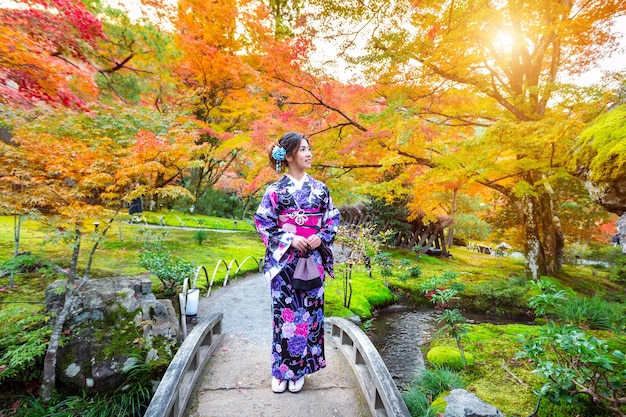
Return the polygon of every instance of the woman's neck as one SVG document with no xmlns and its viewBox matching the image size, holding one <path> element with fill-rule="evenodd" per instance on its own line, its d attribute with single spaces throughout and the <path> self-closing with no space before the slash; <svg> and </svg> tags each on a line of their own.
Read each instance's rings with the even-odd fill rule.
<svg viewBox="0 0 626 417">
<path fill-rule="evenodd" d="M 305 173 L 305 171 L 303 170 L 297 170 L 289 168 L 287 172 L 288 175 L 299 181 L 304 177 Z"/>
</svg>

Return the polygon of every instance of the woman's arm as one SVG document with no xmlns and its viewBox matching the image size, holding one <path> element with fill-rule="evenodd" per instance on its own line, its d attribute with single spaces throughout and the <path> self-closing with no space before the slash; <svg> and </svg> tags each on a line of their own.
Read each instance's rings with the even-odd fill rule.
<svg viewBox="0 0 626 417">
<path fill-rule="evenodd" d="M 278 224 L 278 201 L 275 187 L 269 186 L 265 193 L 257 211 L 254 216 L 254 219 L 256 228 L 273 259 L 280 261 L 291 245 L 296 234 L 281 229 Z"/>
</svg>

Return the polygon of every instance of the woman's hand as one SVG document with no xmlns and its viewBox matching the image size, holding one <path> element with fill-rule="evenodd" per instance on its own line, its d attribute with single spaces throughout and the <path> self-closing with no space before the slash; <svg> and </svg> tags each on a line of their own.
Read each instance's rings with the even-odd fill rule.
<svg viewBox="0 0 626 417">
<path fill-rule="evenodd" d="M 310 245 L 307 239 L 301 236 L 296 235 L 293 239 L 291 243 L 291 246 L 303 253 L 304 253 L 311 249 Z"/>
<path fill-rule="evenodd" d="M 306 240 L 311 250 L 316 249 L 320 246 L 322 242 L 320 237 L 316 234 L 312 235 Z"/>
</svg>

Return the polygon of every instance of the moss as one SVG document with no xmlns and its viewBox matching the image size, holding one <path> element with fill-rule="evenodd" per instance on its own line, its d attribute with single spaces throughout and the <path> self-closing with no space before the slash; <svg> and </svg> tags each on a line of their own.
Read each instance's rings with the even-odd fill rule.
<svg viewBox="0 0 626 417">
<path fill-rule="evenodd" d="M 436 366 L 445 366 L 457 370 L 465 369 L 464 368 L 462 360 L 459 350 L 457 348 L 448 346 L 436 346 L 429 350 L 426 357 L 429 362 Z M 468 352 L 465 352 L 465 358 L 468 366 L 474 364 L 474 358 L 472 354 Z"/>
<path fill-rule="evenodd" d="M 365 320 L 372 317 L 372 312 L 375 308 L 390 304 L 396 301 L 396 296 L 380 280 L 371 278 L 363 266 L 358 265 L 353 269 L 351 281 L 352 289 L 352 296 L 349 309 L 343 306 L 344 297 L 343 280 L 341 271 L 337 268 L 335 279 L 327 279 L 325 286 L 325 313 L 329 316 L 336 316 L 345 317 L 354 314 Z"/>
<path fill-rule="evenodd" d="M 577 147 L 572 159 L 570 170 L 575 172 L 581 165 L 591 170 L 591 180 L 598 182 L 615 180 L 626 176 L 626 105 L 621 105 L 597 118 L 588 128 L 583 131 L 578 139 Z"/>
<path fill-rule="evenodd" d="M 446 408 L 447 406 L 447 402 L 444 397 L 445 397 L 451 393 L 447 391 L 442 393 L 431 403 L 431 410 L 436 413 L 445 413 Z"/>
</svg>

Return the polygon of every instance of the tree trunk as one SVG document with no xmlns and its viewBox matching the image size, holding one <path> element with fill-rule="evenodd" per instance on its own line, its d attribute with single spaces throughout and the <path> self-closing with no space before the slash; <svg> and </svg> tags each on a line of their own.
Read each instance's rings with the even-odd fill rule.
<svg viewBox="0 0 626 417">
<path fill-rule="evenodd" d="M 541 245 L 543 250 L 546 274 L 553 275 L 559 271 L 558 265 L 557 240 L 557 231 L 554 220 L 552 199 L 550 194 L 541 192 L 538 197 L 539 209 L 538 213 L 541 217 L 537 220 L 540 225 L 541 235 Z"/>
<path fill-rule="evenodd" d="M 534 281 L 538 280 L 541 275 L 546 275 L 546 266 L 540 234 L 538 222 L 540 217 L 538 213 L 538 203 L 535 197 L 528 195 L 524 195 L 521 199 L 521 204 L 523 225 L 525 232 L 525 249 L 526 271 Z"/>
<path fill-rule="evenodd" d="M 73 245 L 73 249 L 72 256 L 70 263 L 70 269 L 68 279 L 68 285 L 72 285 L 74 282 L 77 275 L 77 269 L 78 259 L 80 251 L 81 237 L 81 231 L 78 229 L 76 229 L 76 233 L 75 240 Z"/>
<path fill-rule="evenodd" d="M 57 353 L 64 324 L 74 301 L 74 291 L 70 286 L 68 278 L 67 292 L 63 308 L 57 317 L 55 323 L 50 339 L 44 359 L 44 365 L 40 395 L 40 399 L 44 402 L 50 401 L 55 387 L 56 375 L 56 369 Z"/>
<path fill-rule="evenodd" d="M 119 211 L 119 208 L 108 222 L 106 227 L 102 231 L 99 235 L 90 252 L 83 278 L 87 279 L 89 276 L 91 267 L 95 253 L 99 244 L 106 234 L 111 227 Z"/>
<path fill-rule="evenodd" d="M 21 225 L 21 220 L 22 216 L 20 215 L 15 215 L 14 218 L 14 239 L 15 243 L 14 250 L 14 257 L 18 256 L 19 250 L 20 237 Z"/>
<path fill-rule="evenodd" d="M 455 188 L 453 191 L 453 200 L 452 209 L 450 214 L 452 218 L 452 222 L 448 228 L 448 232 L 447 236 L 446 245 L 448 247 L 452 247 L 453 243 L 454 233 L 454 224 L 456 216 L 457 204 L 458 189 Z"/>
</svg>

